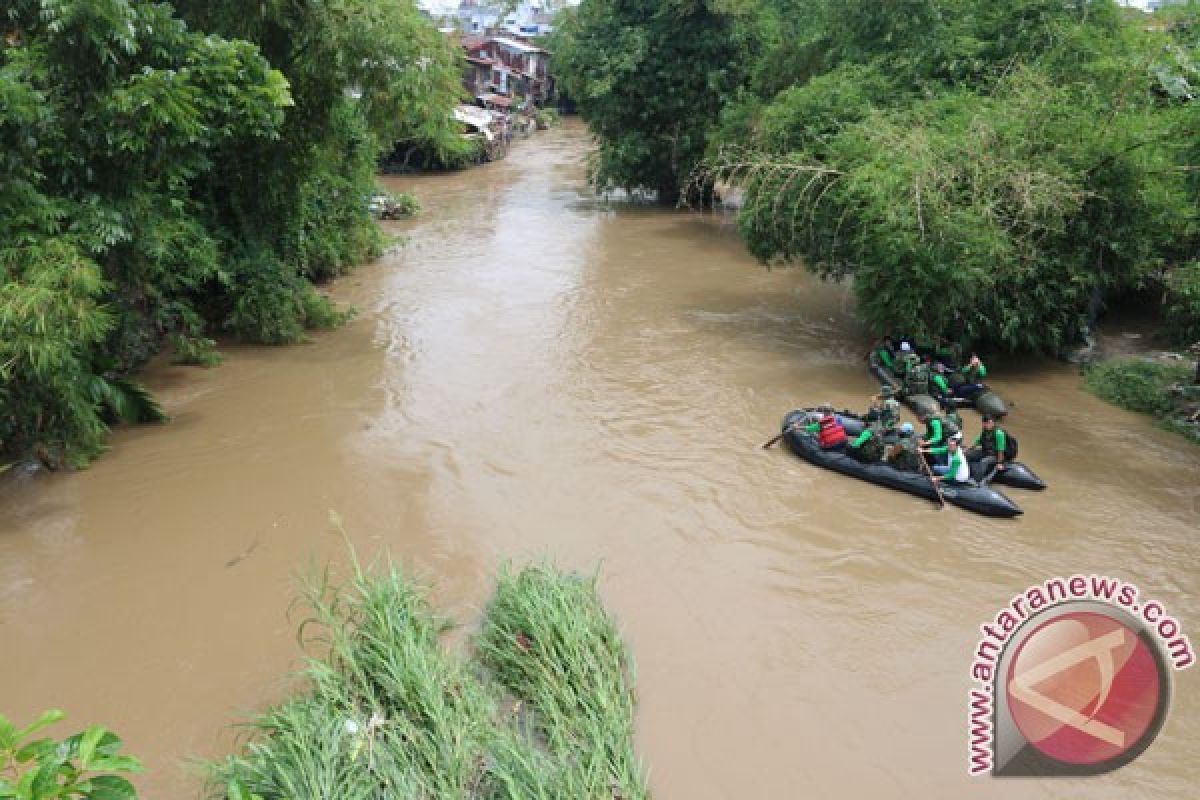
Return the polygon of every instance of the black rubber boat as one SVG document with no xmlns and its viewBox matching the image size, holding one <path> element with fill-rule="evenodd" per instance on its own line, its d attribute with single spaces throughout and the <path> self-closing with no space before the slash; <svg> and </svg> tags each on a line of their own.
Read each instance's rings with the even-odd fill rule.
<svg viewBox="0 0 1200 800">
<path fill-rule="evenodd" d="M 940 402 L 930 395 L 924 394 L 910 395 L 904 392 L 904 382 L 881 362 L 876 351 L 872 351 L 869 358 L 869 373 L 883 385 L 890 385 L 897 390 L 897 396 L 917 414 L 927 411 L 935 412 L 941 409 Z M 983 389 L 967 397 L 957 397 L 947 400 L 957 408 L 971 407 L 983 414 L 989 414 L 997 418 L 1004 417 L 1008 412 L 1006 404 L 999 395 L 985 385 Z"/>
<path fill-rule="evenodd" d="M 1023 463 L 1014 461 L 1007 464 L 1005 470 L 995 472 L 989 483 L 997 483 L 1016 488 L 1032 490 L 1043 490 L 1048 486 L 1041 478 Z M 983 462 L 978 460 L 969 462 L 972 479 L 978 482 L 983 480 L 991 471 L 991 467 Z"/>
<path fill-rule="evenodd" d="M 882 463 L 865 464 L 842 452 L 821 450 L 814 435 L 804 429 L 805 422 L 818 416 L 814 410 L 801 409 L 789 413 L 783 420 L 784 441 L 794 453 L 815 465 L 886 487 L 910 493 L 936 502 L 937 496 L 928 476 L 922 473 L 902 471 Z M 972 485 L 965 486 L 943 485 L 942 494 L 946 502 L 983 515 L 999 517 L 1013 517 L 1023 513 L 1019 507 L 1003 494 L 989 487 Z"/>
<path fill-rule="evenodd" d="M 1041 490 L 1047 487 L 1046 483 L 1026 465 L 1018 461 L 1009 462 L 1005 470 L 996 471 L 989 483 L 1000 483 L 1015 488 L 1034 490 Z M 866 424 L 862 418 L 847 411 L 837 412 L 848 435 L 853 439 L 862 431 Z M 972 479 L 978 482 L 987 477 L 993 465 L 979 460 L 969 462 Z M 885 442 L 890 445 L 896 440 L 889 436 Z"/>
</svg>

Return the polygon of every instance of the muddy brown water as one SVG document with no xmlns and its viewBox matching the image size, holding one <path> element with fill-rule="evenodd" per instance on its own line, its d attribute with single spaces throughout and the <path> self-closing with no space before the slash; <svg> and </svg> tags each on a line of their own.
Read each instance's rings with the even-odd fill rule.
<svg viewBox="0 0 1200 800">
<path fill-rule="evenodd" d="M 195 797 L 200 783 L 185 761 L 228 751 L 233 723 L 282 694 L 298 653 L 288 609 L 298 568 L 346 559 L 331 509 L 363 553 L 388 552 L 435 583 L 437 605 L 470 625 L 500 562 L 543 558 L 590 571 L 601 564 L 603 595 L 620 620 L 638 662 L 640 747 L 659 798 L 1194 798 L 1199 777 L 1200 685 L 1190 671 L 1177 676 L 1174 704 L 1158 741 L 1135 763 L 1106 777 L 1052 782 L 971 780 L 966 777 L 965 698 L 977 627 L 1023 587 L 1053 575 L 1096 571 L 1133 581 L 1165 603 L 1200 642 L 1200 449 L 1080 392 L 1073 368 L 1038 361 L 998 364 L 994 384 L 1015 406 L 1010 427 L 1021 439 L 1022 455 L 1053 487 L 1042 495 L 1009 491 L 1027 512 L 1019 521 L 989 520 L 817 470 L 781 450 L 759 450 L 788 408 L 812 401 L 861 406 L 873 389 L 859 359 L 865 343 L 844 288 L 817 283 L 799 270 L 764 270 L 746 255 L 727 219 L 604 204 L 582 184 L 587 138 L 576 124 L 521 142 L 503 162 L 460 174 L 389 179 L 392 188 L 415 191 L 426 210 L 393 230 L 411 237 L 407 246 L 341 280 L 332 294 L 362 311 L 346 328 L 289 349 L 229 346 L 227 364 L 208 371 L 157 365 L 145 376 L 175 418 L 166 427 L 121 430 L 110 452 L 85 473 L 10 478 L 0 491 L 0 710 L 22 721 L 47 706 L 68 709 L 76 726 L 102 722 L 120 731 L 149 768 L 141 783 L 147 798 Z"/>
</svg>

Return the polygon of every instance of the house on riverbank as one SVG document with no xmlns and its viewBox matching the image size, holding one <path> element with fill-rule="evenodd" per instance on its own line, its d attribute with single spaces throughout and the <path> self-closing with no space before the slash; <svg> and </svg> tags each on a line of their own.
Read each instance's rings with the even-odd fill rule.
<svg viewBox="0 0 1200 800">
<path fill-rule="evenodd" d="M 549 51 L 526 39 L 510 35 L 488 35 L 484 36 L 464 36 L 461 41 L 468 65 L 463 83 L 475 98 L 488 93 L 510 97 L 521 96 L 528 98 L 537 106 L 544 106 L 553 95 L 554 82 L 549 72 Z"/>
</svg>

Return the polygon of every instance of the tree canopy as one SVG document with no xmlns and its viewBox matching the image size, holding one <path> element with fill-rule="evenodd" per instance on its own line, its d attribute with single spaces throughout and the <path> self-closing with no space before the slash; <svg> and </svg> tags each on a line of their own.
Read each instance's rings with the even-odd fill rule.
<svg viewBox="0 0 1200 800">
<path fill-rule="evenodd" d="M 183 352 L 203 356 L 213 332 L 228 331 L 260 343 L 296 341 L 308 327 L 332 324 L 339 316 L 310 285 L 376 253 L 382 243 L 366 209 L 376 156 L 397 139 L 421 140 L 433 147 L 459 147 L 449 113 L 460 91 L 457 54 L 407 0 L 281 3 L 183 2 L 174 7 L 146 0 L 14 0 L 0 12 L 0 395 L 0 455 L 36 454 L 50 464 L 83 464 L 102 449 L 109 422 L 163 418 L 157 404 L 127 376 L 172 334 Z"/>
<path fill-rule="evenodd" d="M 554 71 L 600 143 L 589 173 L 598 188 L 652 189 L 663 203 L 675 203 L 685 180 L 704 155 L 708 131 L 722 106 L 743 82 L 750 63 L 750 31 L 740 26 L 736 14 L 703 0 L 586 0 L 576 10 L 564 12 L 552 43 Z"/>
<path fill-rule="evenodd" d="M 559 48 L 570 55 L 562 65 L 582 112 L 599 140 L 597 184 L 642 184 L 680 178 L 671 148 L 630 148 L 629 117 L 678 102 L 699 84 L 693 76 L 727 59 L 729 82 L 703 114 L 683 118 L 706 143 L 702 168 L 687 179 L 744 191 L 738 227 L 752 253 L 765 262 L 801 261 L 824 277 L 852 279 L 862 318 L 879 332 L 897 329 L 1011 350 L 1059 351 L 1080 340 L 1108 298 L 1156 283 L 1170 288 L 1173 331 L 1193 330 L 1200 318 L 1196 284 L 1197 206 L 1200 199 L 1200 104 L 1195 103 L 1200 15 L 1196 4 L 1152 17 L 1105 0 L 745 0 L 691 19 L 690 39 L 756 43 L 752 51 L 713 50 L 692 62 L 646 46 L 676 7 L 665 3 L 657 14 L 619 2 L 617 31 L 606 30 L 612 0 L 585 0 Z M 686 75 L 673 81 L 643 80 L 624 106 L 613 97 L 651 56 Z M 664 138 L 662 120 L 651 120 L 640 136 Z M 604 83 L 614 56 L 628 74 Z M 640 153 L 641 160 L 617 161 L 628 152 Z"/>
</svg>

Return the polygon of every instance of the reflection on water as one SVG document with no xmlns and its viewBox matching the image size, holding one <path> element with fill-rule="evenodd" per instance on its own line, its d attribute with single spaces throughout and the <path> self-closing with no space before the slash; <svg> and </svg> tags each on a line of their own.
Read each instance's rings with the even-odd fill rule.
<svg viewBox="0 0 1200 800">
<path fill-rule="evenodd" d="M 292 349 L 230 347 L 227 365 L 209 372 L 159 365 L 148 376 L 175 419 L 168 427 L 121 431 L 112 452 L 87 472 L 10 482 L 0 489 L 0 708 L 21 720 L 50 705 L 67 708 L 78 725 L 101 721 L 120 730 L 151 768 L 143 783 L 151 797 L 195 795 L 198 781 L 179 766 L 183 757 L 223 753 L 232 721 L 280 695 L 298 654 L 287 610 L 296 569 L 342 557 L 344 545 L 327 520 L 335 509 L 362 553 L 390 552 L 433 581 L 440 606 L 470 622 L 500 561 L 548 556 L 583 570 L 602 564 L 604 596 L 621 619 L 638 662 L 640 743 L 659 798 L 825 797 L 1192 798 L 1197 777 L 1191 744 L 1200 732 L 1200 704 L 1185 673 L 1162 736 L 1136 764 L 1104 778 L 1061 782 L 967 781 L 964 696 L 978 626 L 1015 592 L 1052 574 L 1098 571 L 1136 582 L 1200 631 L 1195 533 L 1200 524 L 1200 457 L 1182 441 L 1080 392 L 1072 369 L 1048 363 L 1004 364 L 994 385 L 1016 406 L 1011 421 L 1026 460 L 1053 485 L 1045 494 L 1012 493 L 1027 512 L 1018 522 L 983 519 L 818 471 L 779 450 L 759 450 L 787 409 L 806 402 L 861 407 L 873 389 L 859 360 L 866 343 L 845 288 L 815 282 L 799 270 L 764 270 L 747 257 L 727 219 L 614 204 L 589 196 L 582 184 L 585 135 L 570 125 L 520 144 L 505 161 L 465 173 L 389 180 L 390 188 L 416 192 L 426 210 L 417 220 L 393 225 L 409 244 L 342 281 L 333 294 L 363 312 L 345 329 Z"/>
</svg>

